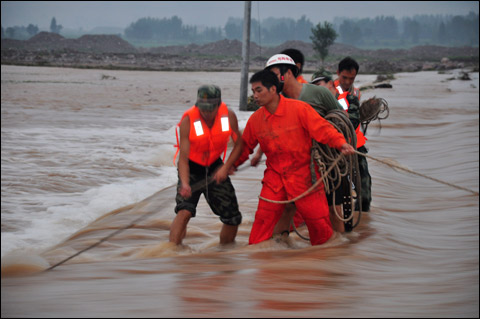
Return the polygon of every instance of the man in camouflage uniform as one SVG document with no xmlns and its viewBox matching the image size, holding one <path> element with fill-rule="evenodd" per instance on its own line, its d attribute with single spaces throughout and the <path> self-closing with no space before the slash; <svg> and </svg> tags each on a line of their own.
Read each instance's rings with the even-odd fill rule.
<svg viewBox="0 0 480 319">
<path fill-rule="evenodd" d="M 359 69 L 359 65 L 355 60 L 349 57 L 346 57 L 339 63 L 337 73 L 338 79 L 333 82 L 337 92 L 336 98 L 340 100 L 342 94 L 347 94 L 346 98 L 348 99 L 353 97 L 353 100 L 347 108 L 351 108 L 354 103 L 359 110 L 361 95 L 360 90 L 353 85 Z M 371 196 L 371 177 L 369 173 L 366 157 L 362 156 L 358 156 L 359 172 L 361 179 L 361 193 L 356 195 L 361 198 L 361 209 L 368 212 L 370 210 Z M 360 120 L 358 117 L 358 125 L 352 123 L 356 129 L 357 137 L 357 150 L 362 153 L 367 154 L 368 150 L 365 146 L 366 139 L 359 127 Z M 355 210 L 360 210 L 360 202 L 357 197 L 355 204 Z"/>
</svg>

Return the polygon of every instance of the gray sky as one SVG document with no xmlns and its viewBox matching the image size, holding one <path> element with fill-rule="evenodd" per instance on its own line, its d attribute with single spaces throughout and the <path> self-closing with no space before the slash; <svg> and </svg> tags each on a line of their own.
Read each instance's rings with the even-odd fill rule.
<svg viewBox="0 0 480 319">
<path fill-rule="evenodd" d="M 26 26 L 30 23 L 36 25 L 42 30 L 48 30 L 53 16 L 62 27 L 88 30 L 97 27 L 107 26 L 124 28 L 143 17 L 162 18 L 169 18 L 175 15 L 181 18 L 184 25 L 224 26 L 229 17 L 235 17 L 242 18 L 244 13 L 244 1 L 70 1 L 1 1 L 1 23 L 3 28 L 14 26 Z M 418 14 L 439 14 L 464 15 L 472 11 L 478 14 L 479 10 L 479 1 L 342 1 L 252 1 L 252 18 L 260 20 L 270 17 L 286 17 L 298 20 L 303 14 L 314 24 L 325 21 L 332 22 L 334 17 L 362 18 L 381 16 L 394 16 L 399 19 L 405 16 L 412 16 Z"/>
</svg>

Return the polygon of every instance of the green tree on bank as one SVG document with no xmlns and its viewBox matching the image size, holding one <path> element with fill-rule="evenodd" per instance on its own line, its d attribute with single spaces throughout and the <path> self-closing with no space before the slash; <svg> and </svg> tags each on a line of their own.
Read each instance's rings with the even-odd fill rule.
<svg viewBox="0 0 480 319">
<path fill-rule="evenodd" d="M 61 29 L 63 28 L 62 25 L 57 25 L 55 17 L 53 17 L 50 24 L 50 30 L 52 33 L 56 33 L 59 34 Z"/>
<path fill-rule="evenodd" d="M 311 29 L 313 35 L 309 38 L 312 40 L 314 50 L 317 52 L 323 64 L 325 59 L 328 55 L 328 50 L 330 46 L 334 43 L 337 37 L 337 33 L 333 28 L 332 24 L 325 21 L 323 25 L 320 23 L 314 28 Z"/>
</svg>

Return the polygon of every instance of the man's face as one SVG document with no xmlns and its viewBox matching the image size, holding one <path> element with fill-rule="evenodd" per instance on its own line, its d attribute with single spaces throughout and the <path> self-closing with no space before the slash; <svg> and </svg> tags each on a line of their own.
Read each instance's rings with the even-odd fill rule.
<svg viewBox="0 0 480 319">
<path fill-rule="evenodd" d="M 352 87 L 355 80 L 356 74 L 357 76 L 355 68 L 350 70 L 343 70 L 339 73 L 337 72 L 338 77 L 340 85 L 344 91 L 348 91 Z"/>
<path fill-rule="evenodd" d="M 263 86 L 261 82 L 253 82 L 251 85 L 252 93 L 253 91 L 253 96 L 255 101 L 258 105 L 263 106 L 269 103 L 275 95 L 276 94 L 276 90 L 274 86 L 273 86 L 269 89 L 264 86 Z"/>
<path fill-rule="evenodd" d="M 218 107 L 215 108 L 215 109 L 211 111 L 203 110 L 199 109 L 199 111 L 204 120 L 207 122 L 214 120 L 216 116 L 218 111 Z"/>
<path fill-rule="evenodd" d="M 318 86 L 326 86 L 327 82 L 326 84 L 326 81 L 322 80 L 320 80 L 318 81 L 312 84 L 314 84 Z"/>
<path fill-rule="evenodd" d="M 317 82 L 316 81 L 315 85 L 320 86 L 326 87 L 334 96 L 335 94 L 335 89 L 334 84 L 332 80 L 328 81 L 328 82 L 324 80 L 321 80 Z"/>
<path fill-rule="evenodd" d="M 290 69 L 288 69 L 284 74 L 282 79 L 282 76 L 280 70 L 278 67 L 273 67 L 269 70 L 276 74 L 280 82 L 285 82 L 288 77 L 290 77 L 290 75 L 293 75 Z"/>
</svg>

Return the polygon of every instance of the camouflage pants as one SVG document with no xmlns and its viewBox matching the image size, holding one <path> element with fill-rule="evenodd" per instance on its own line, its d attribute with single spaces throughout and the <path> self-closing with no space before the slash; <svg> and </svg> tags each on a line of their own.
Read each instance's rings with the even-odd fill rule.
<svg viewBox="0 0 480 319">
<path fill-rule="evenodd" d="M 219 159 L 209 167 L 204 167 L 189 160 L 190 174 L 190 185 L 197 185 L 196 189 L 192 191 L 192 196 L 188 198 L 183 198 L 178 192 L 180 185 L 180 178 L 178 182 L 177 187 L 175 214 L 182 210 L 188 210 L 191 214 L 193 219 L 196 214 L 196 208 L 201 195 L 204 194 L 205 199 L 215 215 L 219 216 L 222 223 L 229 225 L 235 226 L 240 224 L 242 220 L 242 216 L 240 212 L 234 188 L 229 177 L 224 181 L 218 184 L 214 182 L 207 183 L 208 176 L 214 173 L 217 168 L 224 163 Z"/>
<path fill-rule="evenodd" d="M 369 173 L 367 160 L 365 156 L 358 155 L 359 170 L 361 181 L 361 194 L 362 211 L 370 211 L 370 203 L 372 199 L 371 194 L 371 177 Z M 359 147 L 358 151 L 367 155 L 368 151 L 365 146 Z M 358 199 L 355 203 L 355 209 L 358 210 L 359 208 L 359 204 Z"/>
</svg>

